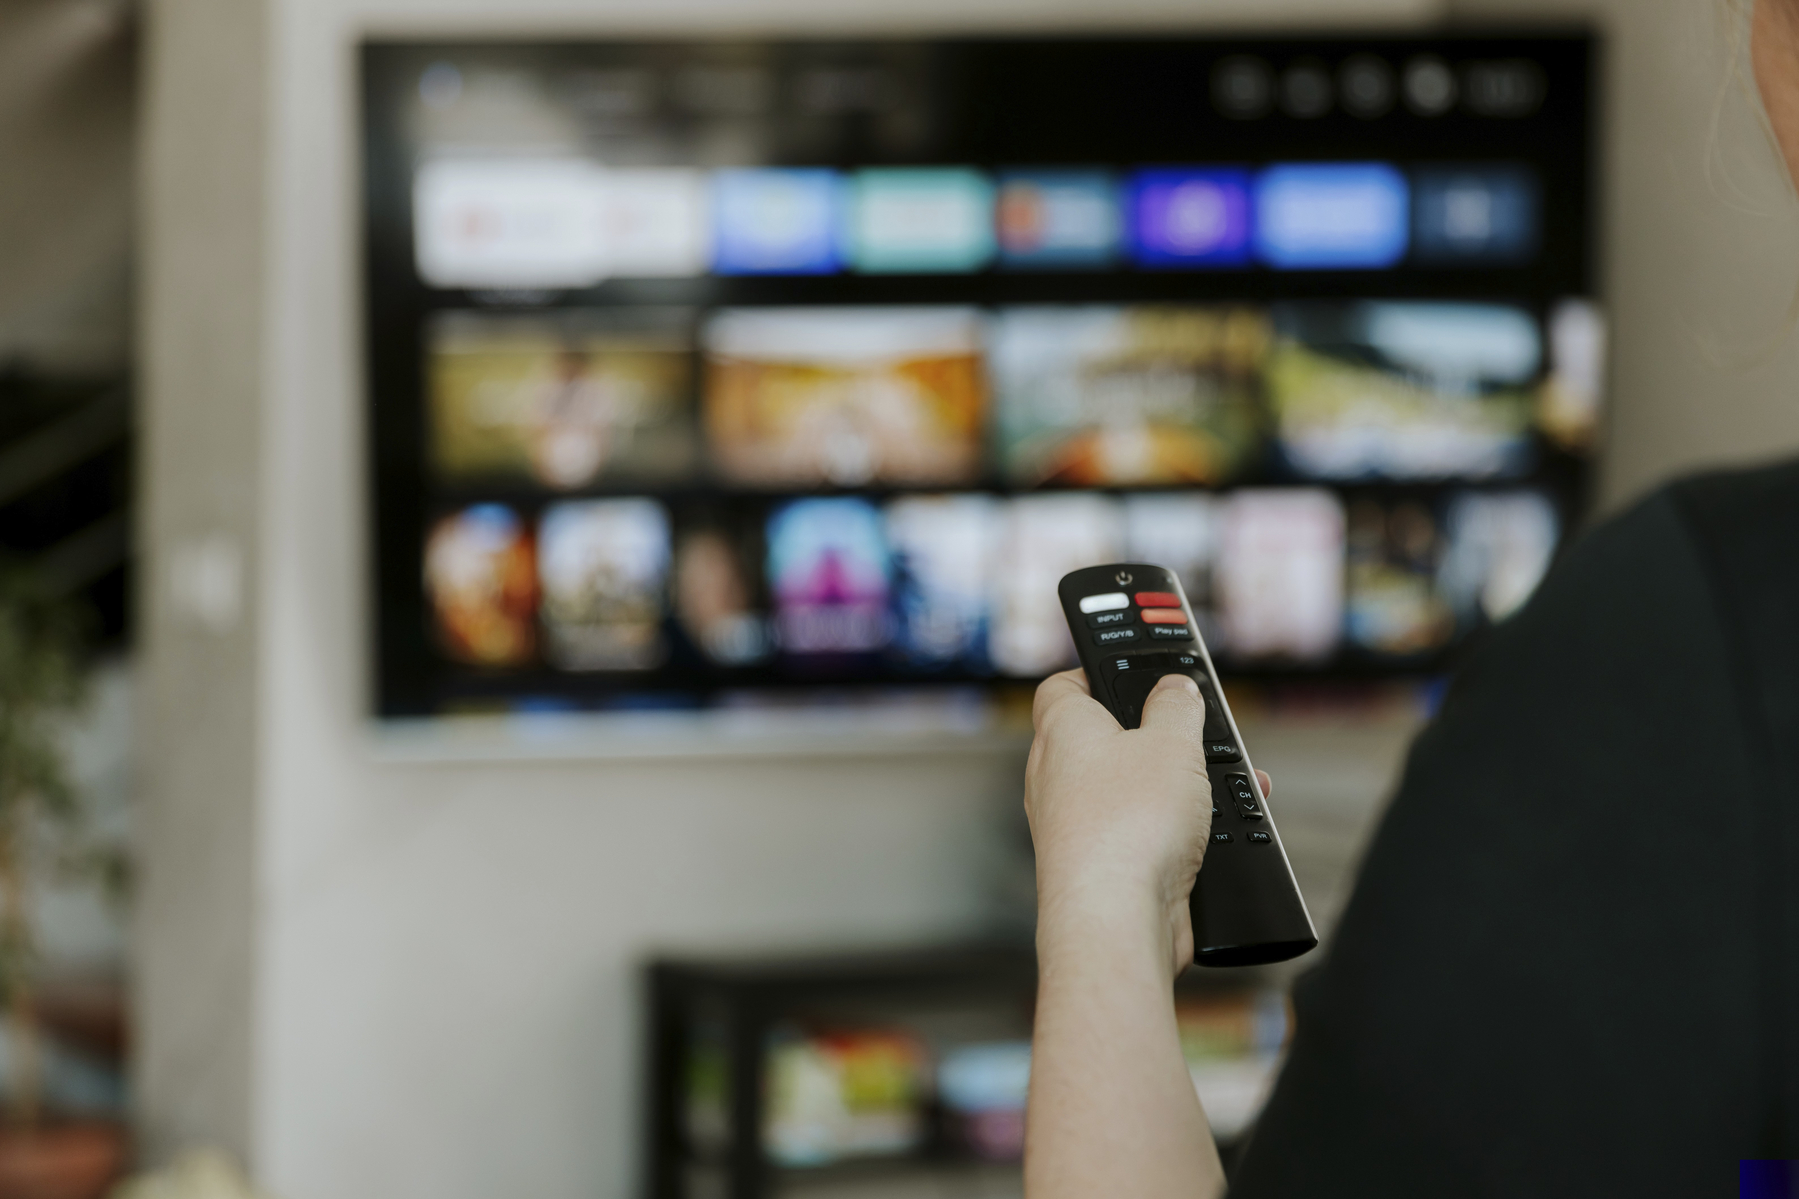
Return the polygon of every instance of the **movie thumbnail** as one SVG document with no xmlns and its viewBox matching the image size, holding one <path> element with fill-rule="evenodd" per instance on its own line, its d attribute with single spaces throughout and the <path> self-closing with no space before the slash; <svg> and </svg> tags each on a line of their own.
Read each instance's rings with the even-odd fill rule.
<svg viewBox="0 0 1799 1199">
<path fill-rule="evenodd" d="M 1224 648 L 1231 658 L 1316 662 L 1330 658 L 1339 644 L 1343 622 L 1345 518 L 1341 503 L 1333 493 L 1319 489 L 1250 489 L 1234 493 L 1223 501 L 1219 532 L 1217 592 Z"/>
<path fill-rule="evenodd" d="M 1454 617 L 1436 583 L 1444 546 L 1443 533 L 1431 508 L 1421 500 L 1385 501 L 1361 497 L 1348 506 L 1345 632 L 1349 642 L 1360 649 L 1383 656 L 1408 657 L 1443 647 L 1454 633 Z"/>
<path fill-rule="evenodd" d="M 679 628 L 708 663 L 733 668 L 750 666 L 766 660 L 773 651 L 773 635 L 768 614 L 767 588 L 763 576 L 765 555 L 762 513 L 739 503 L 683 512 L 677 526 L 674 560 L 673 608 Z"/>
<path fill-rule="evenodd" d="M 999 501 L 984 495 L 909 496 L 892 501 L 884 511 L 885 532 L 893 567 L 891 653 L 901 667 L 928 670 L 955 664 L 978 673 L 987 668 L 987 580 L 1000 520 Z"/>
<path fill-rule="evenodd" d="M 879 511 L 866 500 L 851 498 L 823 498 L 794 501 L 779 508 L 769 517 L 767 576 L 774 599 L 778 648 L 793 655 L 862 654 L 881 650 L 889 640 L 887 612 L 893 574 Z"/>
<path fill-rule="evenodd" d="M 1218 485 L 1256 461 L 1263 435 L 1258 373 L 1269 342 L 1269 325 L 1261 312 L 1243 308 L 1128 307 L 1028 307 L 1003 310 L 994 322 L 990 356 L 995 380 L 997 452 L 1004 476 L 1016 485 L 1130 486 Z"/>
<path fill-rule="evenodd" d="M 1607 348 L 1607 323 L 1603 311 L 1591 301 L 1568 298 L 1555 304 L 1548 317 L 1549 370 L 1538 392 L 1537 425 L 1544 435 L 1560 448 L 1577 453 L 1591 450 L 1597 438 L 1604 406 Z"/>
<path fill-rule="evenodd" d="M 1078 568 L 1118 560 L 1124 544 L 1122 518 L 1118 501 L 1102 494 L 1058 493 L 1018 497 L 1004 507 L 992 563 L 990 656 L 999 673 L 1023 677 L 1038 677 L 1075 664 L 1077 660 L 1057 591 L 1062 576 Z"/>
<path fill-rule="evenodd" d="M 716 470 L 731 482 L 761 486 L 954 485 L 974 481 L 982 467 L 986 398 L 981 359 L 982 321 L 976 310 L 963 308 L 729 309 L 713 318 L 706 327 L 705 425 Z"/>
<path fill-rule="evenodd" d="M 554 666 L 569 671 L 642 671 L 661 665 L 667 653 L 661 628 L 670 556 L 669 520 L 665 509 L 655 500 L 635 498 L 564 502 L 548 506 L 541 517 L 538 534 L 538 559 L 545 658 Z"/>
<path fill-rule="evenodd" d="M 1558 541 L 1561 526 L 1555 507 L 1547 497 L 1534 491 L 1464 492 L 1450 498 L 1444 521 L 1447 543 L 1438 574 L 1438 588 L 1459 624 L 1465 628 L 1502 620 L 1524 605 L 1548 570 Z"/>
<path fill-rule="evenodd" d="M 1276 338 L 1266 366 L 1267 393 L 1276 418 L 1278 449 L 1293 471 L 1318 479 L 1500 477 L 1518 474 L 1530 468 L 1535 383 L 1544 357 L 1537 323 L 1521 308 L 1488 304 L 1418 302 L 1311 302 L 1277 305 L 1273 310 Z"/>
<path fill-rule="evenodd" d="M 1161 565 L 1177 574 L 1200 628 L 1201 635 L 1211 646 L 1217 639 L 1215 570 L 1217 563 L 1221 502 L 1213 496 L 1188 492 L 1130 494 L 1122 499 L 1127 560 Z"/>
<path fill-rule="evenodd" d="M 660 482 L 682 478 L 696 466 L 697 448 L 691 409 L 692 367 L 690 322 L 683 312 L 637 308 L 609 314 L 517 318 L 455 312 L 439 318 L 430 331 L 428 386 L 432 463 L 440 477 L 453 480 L 516 479 L 563 491 L 602 482 Z"/>
<path fill-rule="evenodd" d="M 497 504 L 477 504 L 443 517 L 431 527 L 424 550 L 424 580 L 435 638 L 443 653 L 455 661 L 484 666 L 515 666 L 531 662 L 535 653 L 537 582 L 532 537 L 524 521 L 511 508 Z"/>
</svg>

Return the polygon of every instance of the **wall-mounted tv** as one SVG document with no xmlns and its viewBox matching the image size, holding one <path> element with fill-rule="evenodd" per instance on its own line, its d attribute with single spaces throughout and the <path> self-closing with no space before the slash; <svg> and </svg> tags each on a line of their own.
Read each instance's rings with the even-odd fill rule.
<svg viewBox="0 0 1799 1199">
<path fill-rule="evenodd" d="M 1580 510 L 1603 404 L 1606 325 L 1592 286 L 1594 41 L 1585 36 L 1222 40 L 1182 37 L 370 43 L 362 51 L 377 713 L 701 708 L 1032 680 L 1074 662 L 1054 586 L 1068 569 L 1119 558 L 1160 562 L 1180 572 L 1223 669 L 1241 675 L 1360 676 L 1432 672 L 1529 595 Z"/>
</svg>

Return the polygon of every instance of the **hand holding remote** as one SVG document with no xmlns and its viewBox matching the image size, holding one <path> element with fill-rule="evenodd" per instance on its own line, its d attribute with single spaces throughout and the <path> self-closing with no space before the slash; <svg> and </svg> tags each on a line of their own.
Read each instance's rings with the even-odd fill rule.
<svg viewBox="0 0 1799 1199">
<path fill-rule="evenodd" d="M 1140 729 L 1125 730 L 1091 694 L 1083 672 L 1071 671 L 1052 676 L 1038 688 L 1033 711 L 1034 738 L 1027 766 L 1025 804 L 1036 852 L 1040 923 L 1057 937 L 1154 935 L 1168 947 L 1171 978 L 1194 959 L 1189 897 L 1207 846 L 1212 803 L 1202 743 L 1205 709 L 1195 682 L 1186 676 L 1168 674 L 1148 696 Z M 1149 922 L 1131 930 L 1131 922 Z"/>
<path fill-rule="evenodd" d="M 1284 961 L 1313 949 L 1318 940 L 1283 847 L 1260 771 L 1254 771 L 1180 582 L 1174 572 L 1149 563 L 1117 563 L 1070 572 L 1057 589 L 1083 669 L 1086 696 L 1072 699 L 1061 684 L 1044 684 L 1039 732 L 1050 731 L 1052 748 L 1045 751 L 1042 775 L 1079 774 L 1081 787 L 1116 790 L 1107 773 L 1150 783 L 1151 803 L 1169 776 L 1190 780 L 1185 796 L 1210 799 L 1203 852 L 1190 844 L 1191 824 L 1164 820 L 1157 828 L 1160 844 L 1145 842 L 1128 792 L 1100 805 L 1122 822 L 1120 831 L 1100 825 L 1082 830 L 1099 844 L 1083 853 L 1110 863 L 1136 851 L 1146 854 L 1163 896 L 1182 884 L 1192 891 L 1188 917 L 1170 916 L 1178 944 L 1191 945 L 1196 963 L 1216 968 Z M 1115 738 L 1101 737 L 1097 724 L 1082 737 L 1057 735 L 1064 713 L 1103 709 Z M 1136 881 L 1114 874 L 1106 899 L 1120 903 L 1118 886 Z M 1060 867 L 1052 856 L 1050 881 L 1057 886 Z M 1149 739 L 1131 738 L 1136 731 L 1153 731 Z"/>
<path fill-rule="evenodd" d="M 1115 1193 L 1122 1177 L 1135 1195 L 1219 1195 L 1225 1190 L 1224 1175 L 1182 1055 L 1172 980 L 1195 959 L 1189 895 L 1208 845 L 1212 806 L 1203 737 L 1206 713 L 1195 679 L 1172 672 L 1140 697 L 1141 725 L 1127 730 L 1091 693 L 1084 671 L 1053 675 L 1038 688 L 1033 713 L 1035 735 L 1027 768 L 1025 804 L 1037 850 L 1039 976 L 1027 1121 L 1026 1194 L 1079 1196 Z"/>
</svg>

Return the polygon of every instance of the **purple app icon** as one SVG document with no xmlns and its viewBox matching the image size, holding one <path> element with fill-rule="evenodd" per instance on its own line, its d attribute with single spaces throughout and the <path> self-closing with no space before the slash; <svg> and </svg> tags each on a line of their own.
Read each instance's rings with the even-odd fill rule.
<svg viewBox="0 0 1799 1199">
<path fill-rule="evenodd" d="M 1154 267 L 1227 267 L 1248 265 L 1251 257 L 1251 227 L 1250 176 L 1247 170 L 1228 168 L 1162 168 L 1137 171 L 1133 177 L 1130 192 L 1131 241 L 1133 256 L 1139 265 Z"/>
</svg>

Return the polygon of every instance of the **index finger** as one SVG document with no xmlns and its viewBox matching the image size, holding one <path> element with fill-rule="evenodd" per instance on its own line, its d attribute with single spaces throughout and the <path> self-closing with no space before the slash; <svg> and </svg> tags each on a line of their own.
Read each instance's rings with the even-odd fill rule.
<svg viewBox="0 0 1799 1199">
<path fill-rule="evenodd" d="M 1042 682 L 1035 692 L 1032 717 L 1033 727 L 1040 729 L 1049 711 L 1060 703 L 1077 697 L 1091 701 L 1091 690 L 1084 670 L 1074 669 L 1051 675 Z"/>
</svg>

